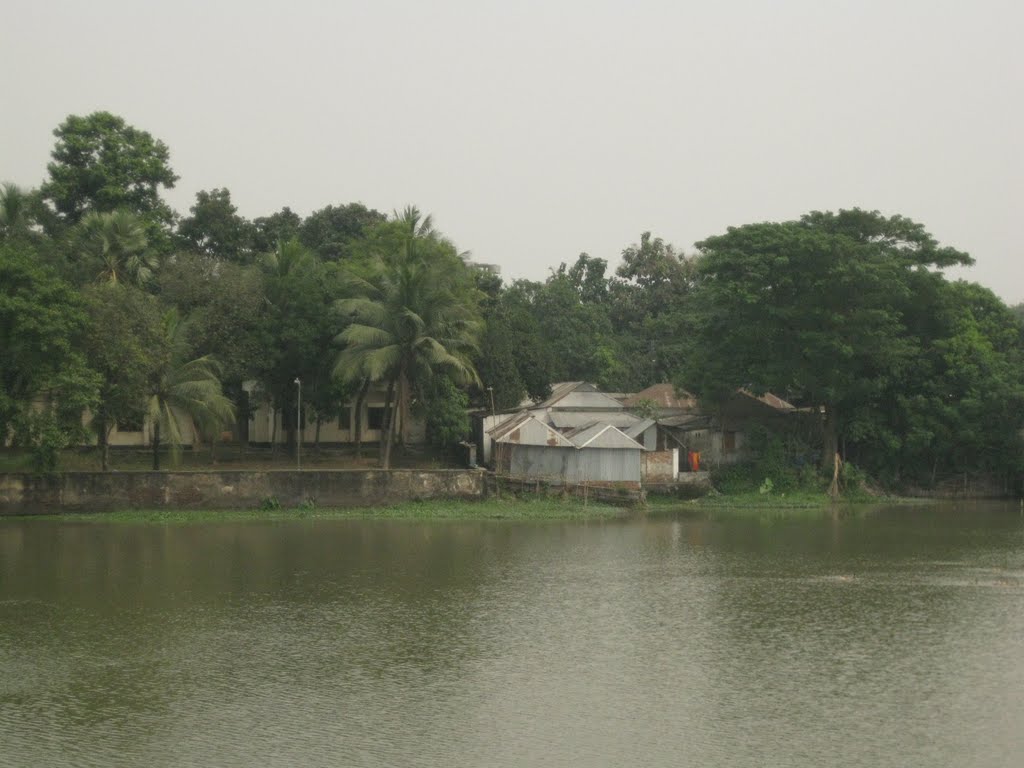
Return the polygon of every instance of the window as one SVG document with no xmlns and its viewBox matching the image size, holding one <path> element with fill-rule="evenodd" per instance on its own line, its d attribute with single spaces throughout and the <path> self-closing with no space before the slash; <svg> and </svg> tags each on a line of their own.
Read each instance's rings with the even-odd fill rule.
<svg viewBox="0 0 1024 768">
<path fill-rule="evenodd" d="M 724 453 L 734 453 L 736 450 L 736 433 L 733 431 L 725 431 L 723 434 L 723 449 Z"/>
<path fill-rule="evenodd" d="M 368 412 L 367 427 L 372 430 L 379 430 L 383 429 L 385 408 L 381 407 L 369 407 Z"/>
<path fill-rule="evenodd" d="M 350 405 L 346 404 L 341 407 L 339 412 L 338 425 L 339 429 L 348 431 L 351 427 L 351 410 Z"/>
</svg>

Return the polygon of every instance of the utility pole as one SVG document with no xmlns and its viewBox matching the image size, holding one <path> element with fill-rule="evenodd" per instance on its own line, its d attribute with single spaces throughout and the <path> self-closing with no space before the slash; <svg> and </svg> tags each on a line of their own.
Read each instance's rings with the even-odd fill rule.
<svg viewBox="0 0 1024 768">
<path fill-rule="evenodd" d="M 297 452 L 296 456 L 297 464 L 297 470 L 301 470 L 301 448 L 302 442 L 301 419 L 301 381 L 299 377 L 295 377 L 294 382 L 297 386 L 297 401 L 296 424 L 296 443 Z"/>
<path fill-rule="evenodd" d="M 489 393 L 490 397 L 491 408 L 492 414 L 492 418 L 496 416 L 495 409 L 495 404 L 494 402 L 493 387 L 488 385 L 487 389 Z"/>
</svg>

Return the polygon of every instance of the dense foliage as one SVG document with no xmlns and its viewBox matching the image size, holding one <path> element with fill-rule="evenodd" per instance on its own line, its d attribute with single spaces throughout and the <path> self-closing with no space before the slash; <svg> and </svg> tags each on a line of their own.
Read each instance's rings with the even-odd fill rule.
<svg viewBox="0 0 1024 768">
<path fill-rule="evenodd" d="M 319 426 L 337 418 L 342 403 L 362 401 L 371 385 L 388 393 L 380 459 L 387 466 L 394 446 L 404 444 L 411 415 L 422 416 L 430 442 L 447 447 L 467 437 L 466 407 L 501 410 L 548 395 L 552 382 L 587 379 L 612 392 L 633 392 L 668 380 L 713 404 L 740 389 L 774 392 L 820 416 L 820 431 L 796 445 L 774 435 L 756 436 L 759 464 L 721 476 L 723 484 L 760 487 L 767 472 L 778 488 L 821 486 L 811 453 L 828 463 L 836 452 L 884 482 L 929 485 L 961 473 L 1015 477 L 1022 469 L 1024 313 L 975 283 L 946 280 L 943 268 L 972 263 L 968 255 L 942 246 L 916 221 L 859 210 L 809 214 L 797 220 L 743 225 L 705 239 L 691 256 L 647 232 L 622 250 L 618 268 L 585 253 L 552 269 L 546 280 L 509 282 L 466 263 L 455 247 L 413 206 L 389 216 L 356 202 L 331 202 L 303 217 L 287 206 L 250 221 L 238 212 L 226 187 L 200 191 L 189 211 L 179 216 L 160 196 L 178 181 L 165 143 L 106 112 L 68 117 L 56 130 L 52 161 L 38 190 L 0 187 L 0 432 L 5 442 L 35 449 L 39 466 L 52 468 L 58 448 L 80 442 L 87 425 L 108 467 L 107 441 L 115 424 L 147 421 L 153 445 L 178 443 L 190 425 L 209 440 L 230 429 L 242 436 L 250 410 L 263 401 L 280 410 L 289 445 L 296 445 L 299 421 Z M 296 416 L 297 378 L 303 383 L 302 413 Z"/>
</svg>

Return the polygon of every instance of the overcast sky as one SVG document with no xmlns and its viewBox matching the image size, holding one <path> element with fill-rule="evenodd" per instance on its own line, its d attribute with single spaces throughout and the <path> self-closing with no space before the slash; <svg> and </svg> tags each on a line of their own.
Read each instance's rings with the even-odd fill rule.
<svg viewBox="0 0 1024 768">
<path fill-rule="evenodd" d="M 907 215 L 925 224 L 941 242 L 971 252 L 978 264 L 966 273 L 1013 303 L 1024 301 L 1021 220 L 1024 198 L 1024 45 L 1024 2 L 981 0 L 609 2 L 584 1 L 276 2 L 193 0 L 57 2 L 42 0 L 6 6 L 0 26 L 0 60 L 7 75 L 0 91 L 0 179 L 34 187 L 43 180 L 56 126 L 68 115 L 108 109 L 166 142 L 180 180 L 166 199 L 184 214 L 199 190 L 228 186 L 243 216 L 256 217 L 288 206 L 303 215 L 326 205 L 358 201 L 386 212 L 414 202 L 476 260 L 499 263 L 507 277 L 543 278 L 548 269 L 585 251 L 617 263 L 620 251 L 647 229 L 685 249 L 731 225 L 794 218 L 810 210 L 858 206 Z"/>
</svg>

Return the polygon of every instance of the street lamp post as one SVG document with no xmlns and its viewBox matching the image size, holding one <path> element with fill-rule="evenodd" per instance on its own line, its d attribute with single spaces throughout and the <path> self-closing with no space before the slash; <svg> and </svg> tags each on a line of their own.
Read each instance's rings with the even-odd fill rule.
<svg viewBox="0 0 1024 768">
<path fill-rule="evenodd" d="M 297 386 L 297 403 L 296 424 L 297 470 L 301 470 L 301 446 L 302 442 L 301 421 L 301 398 L 302 394 L 300 377 L 295 377 L 294 382 Z"/>
</svg>

